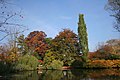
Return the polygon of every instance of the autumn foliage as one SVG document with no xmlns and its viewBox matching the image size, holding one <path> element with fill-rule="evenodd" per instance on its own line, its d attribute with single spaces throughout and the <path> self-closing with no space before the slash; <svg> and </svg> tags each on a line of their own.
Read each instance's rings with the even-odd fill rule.
<svg viewBox="0 0 120 80">
<path fill-rule="evenodd" d="M 102 59 L 109 60 L 113 60 L 120 59 L 120 40 L 114 39 L 112 40 L 110 40 L 105 43 L 105 44 L 100 45 L 98 49 L 96 51 L 89 54 L 89 59 L 95 60 L 98 59 L 96 60 Z"/>
<path fill-rule="evenodd" d="M 5 63 L 10 63 L 14 62 L 18 60 L 19 54 L 17 52 L 18 49 L 16 48 L 11 48 L 11 49 L 4 46 L 5 47 L 1 46 L 0 49 L 0 61 L 7 62 Z"/>
<path fill-rule="evenodd" d="M 59 50 L 60 50 L 62 55 L 64 53 L 64 49 L 66 52 L 67 50 L 71 53 L 74 53 L 74 50 L 78 48 L 78 41 L 77 36 L 74 32 L 69 29 L 64 29 L 63 31 L 59 32 L 59 33 L 53 40 L 53 46 L 56 51 Z"/>
<path fill-rule="evenodd" d="M 48 46 L 45 40 L 45 39 L 47 35 L 42 31 L 34 31 L 30 33 L 26 38 L 26 42 L 29 48 L 34 50 L 36 52 L 43 57 L 45 53 L 48 48 Z"/>
<path fill-rule="evenodd" d="M 116 68 L 120 67 L 120 60 L 90 60 L 87 65 L 87 68 Z"/>
</svg>

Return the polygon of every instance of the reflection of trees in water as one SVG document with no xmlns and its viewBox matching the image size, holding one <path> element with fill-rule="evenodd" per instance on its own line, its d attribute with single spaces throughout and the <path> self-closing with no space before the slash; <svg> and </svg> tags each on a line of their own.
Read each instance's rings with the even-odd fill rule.
<svg viewBox="0 0 120 80">
<path fill-rule="evenodd" d="M 44 75 L 43 79 L 40 80 L 73 80 L 72 77 L 73 77 L 71 71 L 69 70 L 62 70 L 64 71 L 60 70 L 49 70 L 45 73 L 45 77 Z"/>
<path fill-rule="evenodd" d="M 62 71 L 60 70 L 48 70 L 44 73 L 42 74 L 46 74 L 42 77 L 40 78 L 43 78 L 38 80 L 61 80 L 61 77 L 63 77 Z"/>
<path fill-rule="evenodd" d="M 74 80 L 85 79 L 89 77 L 88 72 L 86 69 L 75 69 L 71 70 L 71 72 L 73 76 L 73 78 Z"/>
<path fill-rule="evenodd" d="M 102 80 L 119 80 L 120 78 L 120 70 L 114 69 L 93 69 L 95 70 L 91 69 L 81 69 L 83 70 L 79 69 L 81 70 L 71 70 L 72 74 L 74 75 L 74 79 L 76 80 L 81 79 L 89 79 Z"/>
<path fill-rule="evenodd" d="M 94 71 L 88 75 L 92 76 L 90 77 L 92 78 L 99 79 L 97 78 L 101 79 L 112 80 L 119 80 L 120 78 L 120 70 L 114 69 L 105 69 L 103 70 L 98 70 Z"/>
<path fill-rule="evenodd" d="M 20 72 L 12 76 L 13 77 L 9 80 L 38 80 L 38 76 L 36 71 L 27 71 L 23 72 Z"/>
<path fill-rule="evenodd" d="M 93 69 L 95 70 L 91 69 L 77 69 L 75 70 L 62 70 L 64 71 L 60 70 L 43 70 L 38 73 L 37 71 L 31 71 L 21 72 L 12 76 L 11 79 L 8 80 L 82 80 L 80 79 L 87 80 L 91 79 L 94 80 L 119 80 L 120 78 L 120 70 L 114 69 Z"/>
</svg>

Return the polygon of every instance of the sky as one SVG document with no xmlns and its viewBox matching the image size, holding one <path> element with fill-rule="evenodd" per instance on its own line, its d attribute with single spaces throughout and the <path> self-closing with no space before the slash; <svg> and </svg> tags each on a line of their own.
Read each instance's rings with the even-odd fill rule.
<svg viewBox="0 0 120 80">
<path fill-rule="evenodd" d="M 104 8 L 107 3 L 107 0 L 15 0 L 15 4 L 21 8 L 23 17 L 22 22 L 25 26 L 28 26 L 29 30 L 24 33 L 27 36 L 30 32 L 35 31 L 44 31 L 47 35 L 47 37 L 51 37 L 53 38 L 63 29 L 68 28 L 72 30 L 77 34 L 78 22 L 79 14 L 84 14 L 84 17 L 87 28 L 88 36 L 89 47 L 90 51 L 95 51 L 98 44 L 106 41 L 112 39 L 116 39 L 120 38 L 120 35 L 113 27 L 114 18 L 113 18 L 108 15 L 110 15 Z"/>
</svg>

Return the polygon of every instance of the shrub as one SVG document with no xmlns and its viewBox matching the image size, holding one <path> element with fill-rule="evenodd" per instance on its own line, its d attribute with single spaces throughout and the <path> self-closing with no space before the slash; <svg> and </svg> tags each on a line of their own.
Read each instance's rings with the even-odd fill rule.
<svg viewBox="0 0 120 80">
<path fill-rule="evenodd" d="M 92 60 L 88 62 L 86 67 L 89 68 L 115 68 L 120 67 L 120 60 Z"/>
<path fill-rule="evenodd" d="M 27 70 L 36 70 L 38 65 L 38 63 L 39 63 L 37 58 L 31 55 L 24 55 L 22 58 L 21 56 L 15 66 L 15 69 L 20 71 Z"/>
<path fill-rule="evenodd" d="M 49 49 L 45 55 L 44 60 L 44 65 L 47 65 L 51 64 L 54 59 L 55 61 L 56 55 L 56 53 L 50 50 Z"/>
<path fill-rule="evenodd" d="M 111 60 L 115 60 L 120 59 L 120 55 L 116 54 L 111 54 L 109 58 Z"/>
<path fill-rule="evenodd" d="M 33 57 L 34 56 L 39 60 L 43 59 L 42 58 L 37 52 L 32 53 Z"/>
<path fill-rule="evenodd" d="M 63 65 L 63 62 L 58 60 L 53 60 L 51 64 L 46 64 L 45 67 L 47 69 L 62 69 Z"/>
<path fill-rule="evenodd" d="M 54 69 L 61 69 L 63 66 L 63 62 L 58 60 L 54 60 L 53 62 L 52 60 L 51 67 Z"/>
<path fill-rule="evenodd" d="M 28 70 L 33 70 L 33 68 L 32 68 L 28 65 L 23 64 L 20 64 L 16 65 L 15 69 L 19 71 Z"/>
<path fill-rule="evenodd" d="M 0 62 L 0 75 L 3 74 L 7 74 L 11 72 L 13 72 L 13 65 L 11 64 L 5 63 L 1 61 Z"/>
<path fill-rule="evenodd" d="M 84 67 L 85 62 L 84 64 L 84 62 L 79 60 L 75 60 L 71 65 L 73 68 L 77 68 Z"/>
<path fill-rule="evenodd" d="M 100 60 L 98 59 L 102 60 L 100 59 L 111 60 L 115 60 L 120 59 L 120 54 L 115 52 L 116 50 L 112 47 L 114 46 L 108 45 L 102 45 L 98 50 L 94 52 L 89 54 L 89 58 L 92 60 L 97 60 L 95 59 Z"/>
</svg>

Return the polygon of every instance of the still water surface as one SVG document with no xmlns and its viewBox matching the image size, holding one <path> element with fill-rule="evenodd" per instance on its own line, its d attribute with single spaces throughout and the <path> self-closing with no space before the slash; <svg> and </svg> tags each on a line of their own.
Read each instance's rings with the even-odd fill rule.
<svg viewBox="0 0 120 80">
<path fill-rule="evenodd" d="M 81 69 L 77 70 L 77 69 L 75 70 L 47 70 L 35 71 L 31 71 L 21 72 L 11 75 L 8 77 L 7 76 L 5 80 L 120 80 L 120 70 L 116 69 L 99 69 L 91 70 Z"/>
</svg>

